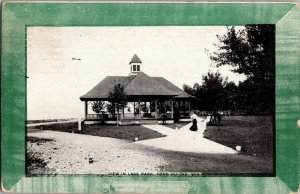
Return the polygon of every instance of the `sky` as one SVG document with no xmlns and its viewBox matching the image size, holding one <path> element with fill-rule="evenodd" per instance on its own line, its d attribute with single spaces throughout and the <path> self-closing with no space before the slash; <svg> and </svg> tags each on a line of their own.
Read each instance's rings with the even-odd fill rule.
<svg viewBox="0 0 300 194">
<path fill-rule="evenodd" d="M 185 84 L 192 86 L 197 82 L 201 84 L 202 80 L 202 75 L 207 73 L 209 70 L 214 72 L 218 71 L 230 81 L 237 83 L 244 80 L 246 76 L 233 73 L 230 71 L 230 67 L 226 66 L 219 68 L 214 67 L 205 50 L 213 51 L 217 50 L 213 43 L 218 43 L 217 34 L 223 34 L 227 31 L 225 26 L 165 26 L 161 27 L 28 27 L 27 32 L 27 82 L 27 120 L 74 118 L 83 118 L 84 114 L 84 103 L 78 98 L 86 93 L 106 76 L 127 76 L 130 72 L 129 63 L 133 55 L 137 54 L 142 62 L 141 71 L 150 76 L 162 76 L 181 88 Z"/>
</svg>

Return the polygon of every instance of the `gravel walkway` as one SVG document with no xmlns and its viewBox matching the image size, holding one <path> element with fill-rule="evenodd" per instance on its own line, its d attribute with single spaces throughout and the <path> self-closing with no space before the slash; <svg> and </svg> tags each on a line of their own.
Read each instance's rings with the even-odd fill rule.
<svg viewBox="0 0 300 194">
<path fill-rule="evenodd" d="M 46 141 L 28 142 L 28 151 L 36 155 L 36 157 L 41 159 L 47 164 L 46 169 L 37 173 L 50 174 L 98 174 L 121 173 L 150 173 L 154 174 L 164 172 L 164 166 L 170 165 L 161 154 L 157 154 L 157 150 L 166 150 L 178 152 L 200 153 L 236 154 L 235 150 L 207 139 L 203 138 L 203 133 L 206 127 L 203 119 L 198 119 L 198 131 L 194 132 L 189 130 L 191 123 L 188 124 L 177 130 L 161 125 L 145 125 L 143 126 L 167 136 L 165 137 L 139 141 L 132 143 L 128 141 L 113 138 L 93 136 L 88 135 L 46 130 L 28 130 L 28 137 L 33 137 L 41 139 L 51 139 L 54 141 Z"/>
<path fill-rule="evenodd" d="M 28 151 L 38 154 L 47 164 L 47 168 L 52 169 L 52 171 L 45 173 L 56 174 L 97 174 L 120 173 L 161 173 L 163 168 L 160 168 L 168 163 L 160 156 L 158 156 L 153 152 L 149 151 L 147 147 L 122 140 L 111 138 L 68 133 L 44 130 L 42 131 L 28 132 L 28 137 L 53 139 L 55 141 L 47 141 L 43 143 L 32 143 L 28 142 Z M 90 164 L 89 160 L 93 160 Z"/>
</svg>

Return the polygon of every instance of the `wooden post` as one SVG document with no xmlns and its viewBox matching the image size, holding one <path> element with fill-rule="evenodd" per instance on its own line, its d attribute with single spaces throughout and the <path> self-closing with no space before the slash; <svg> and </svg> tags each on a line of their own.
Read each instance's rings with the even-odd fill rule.
<svg viewBox="0 0 300 194">
<path fill-rule="evenodd" d="M 136 117 L 135 112 L 135 102 L 133 102 L 133 115 L 135 120 L 135 115 Z"/>
<path fill-rule="evenodd" d="M 123 107 L 122 112 L 122 116 L 123 118 L 121 119 L 125 119 L 125 110 L 124 112 L 125 107 Z"/>
<path fill-rule="evenodd" d="M 84 101 L 85 105 L 84 107 L 85 115 L 85 119 L 87 119 L 88 111 L 88 103 L 87 102 L 89 101 Z"/>
<path fill-rule="evenodd" d="M 188 104 L 189 108 L 189 113 L 191 110 L 191 102 L 189 100 Z"/>
<path fill-rule="evenodd" d="M 140 119 L 141 109 L 140 100 L 138 100 L 138 109 L 139 107 L 138 119 Z"/>
<path fill-rule="evenodd" d="M 174 104 L 172 99 L 171 101 L 171 117 L 173 120 L 174 116 L 174 110 L 173 106 Z"/>
<path fill-rule="evenodd" d="M 112 117 L 115 118 L 115 103 L 112 103 L 112 109 L 113 109 L 112 113 Z"/>
<path fill-rule="evenodd" d="M 117 128 L 119 125 L 119 108 L 117 106 Z M 114 102 L 114 104 L 115 104 L 115 103 Z"/>
<path fill-rule="evenodd" d="M 188 110 L 188 101 L 186 99 L 185 103 L 186 111 Z"/>
<path fill-rule="evenodd" d="M 155 119 L 159 118 L 158 117 L 157 112 L 157 100 L 155 100 Z"/>
<path fill-rule="evenodd" d="M 182 110 L 182 101 L 180 99 L 178 102 L 179 109 L 180 115 L 179 113 L 180 116 L 178 117 L 181 117 L 183 111 Z"/>
</svg>

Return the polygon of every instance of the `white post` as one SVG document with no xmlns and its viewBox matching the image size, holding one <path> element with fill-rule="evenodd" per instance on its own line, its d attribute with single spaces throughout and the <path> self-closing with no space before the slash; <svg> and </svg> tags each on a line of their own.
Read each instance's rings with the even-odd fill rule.
<svg viewBox="0 0 300 194">
<path fill-rule="evenodd" d="M 81 131 L 81 118 L 79 116 L 78 121 L 78 131 Z"/>
</svg>

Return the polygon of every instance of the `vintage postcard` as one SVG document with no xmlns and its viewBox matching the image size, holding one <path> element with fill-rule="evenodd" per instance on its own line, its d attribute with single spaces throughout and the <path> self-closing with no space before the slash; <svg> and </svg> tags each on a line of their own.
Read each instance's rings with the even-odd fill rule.
<svg viewBox="0 0 300 194">
<path fill-rule="evenodd" d="M 15 192 L 65 192 L 88 193 L 100 192 L 129 193 L 283 193 L 297 192 L 299 181 L 299 130 L 296 125 L 300 110 L 299 97 L 299 5 L 291 3 L 173 3 L 73 3 L 13 2 L 3 4 L 2 39 L 2 120 L 1 178 L 3 191 Z"/>
</svg>

